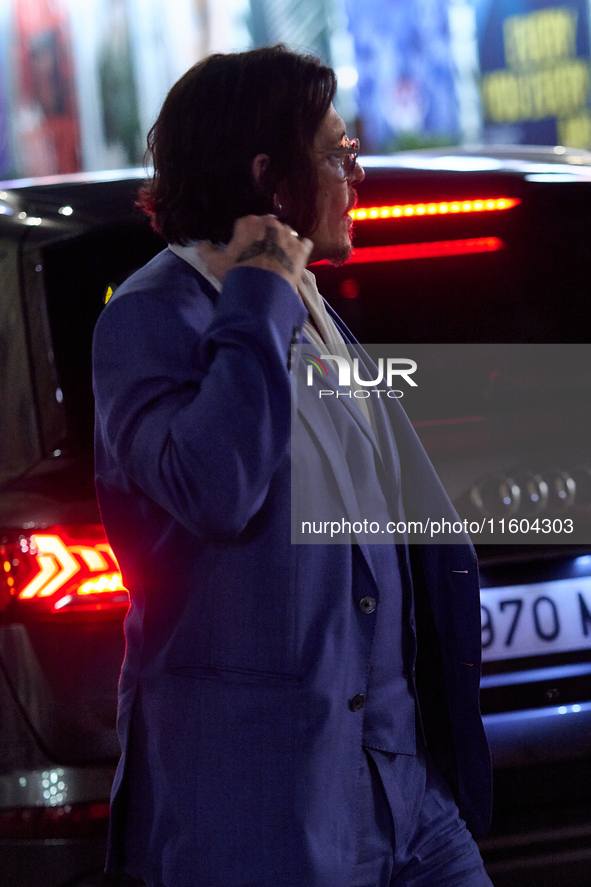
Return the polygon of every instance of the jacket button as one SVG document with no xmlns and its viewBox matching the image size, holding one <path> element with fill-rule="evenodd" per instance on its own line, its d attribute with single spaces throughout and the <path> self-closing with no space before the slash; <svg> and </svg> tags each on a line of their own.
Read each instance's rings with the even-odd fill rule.
<svg viewBox="0 0 591 887">
<path fill-rule="evenodd" d="M 377 604 L 376 598 L 369 596 L 365 596 L 359 600 L 358 604 L 361 611 L 366 614 L 369 614 L 375 611 Z"/>
<path fill-rule="evenodd" d="M 349 700 L 349 707 L 351 711 L 356 712 L 363 708 L 365 701 L 365 696 L 362 694 L 356 694 L 353 698 Z"/>
</svg>

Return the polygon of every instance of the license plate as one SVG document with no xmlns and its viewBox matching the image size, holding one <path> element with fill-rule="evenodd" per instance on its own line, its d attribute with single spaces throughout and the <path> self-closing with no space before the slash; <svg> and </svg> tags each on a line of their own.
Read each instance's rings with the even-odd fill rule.
<svg viewBox="0 0 591 887">
<path fill-rule="evenodd" d="M 496 660 L 591 648 L 591 576 L 578 579 L 572 578 L 544 583 L 488 588 L 481 589 L 481 607 L 483 660 Z"/>
</svg>

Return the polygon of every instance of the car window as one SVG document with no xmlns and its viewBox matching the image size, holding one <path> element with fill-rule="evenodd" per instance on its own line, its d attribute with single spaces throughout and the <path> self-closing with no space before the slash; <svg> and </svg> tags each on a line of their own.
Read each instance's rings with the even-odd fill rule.
<svg viewBox="0 0 591 887">
<path fill-rule="evenodd" d="M 41 456 L 36 411 L 28 355 L 28 350 L 20 296 L 16 244 L 8 240 L 0 240 L 0 278 L 2 285 L 0 296 L 0 484 L 20 474 Z"/>
<path fill-rule="evenodd" d="M 107 287 L 115 288 L 165 246 L 164 242 L 146 225 L 118 225 L 98 230 L 72 240 L 47 246 L 44 251 L 43 262 L 48 315 L 51 329 L 56 369 L 66 411 L 69 447 L 76 449 L 91 449 L 94 417 L 91 365 L 91 345 L 94 326 L 104 305 Z"/>
</svg>

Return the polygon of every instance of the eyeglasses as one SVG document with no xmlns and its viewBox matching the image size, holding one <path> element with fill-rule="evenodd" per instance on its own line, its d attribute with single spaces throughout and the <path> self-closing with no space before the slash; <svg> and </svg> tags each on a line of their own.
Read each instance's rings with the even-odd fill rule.
<svg viewBox="0 0 591 887">
<path fill-rule="evenodd" d="M 360 143 L 358 138 L 349 139 L 345 135 L 342 140 L 342 147 L 335 149 L 319 151 L 322 155 L 338 158 L 340 166 L 346 178 L 350 178 L 354 173 L 360 149 Z"/>
</svg>

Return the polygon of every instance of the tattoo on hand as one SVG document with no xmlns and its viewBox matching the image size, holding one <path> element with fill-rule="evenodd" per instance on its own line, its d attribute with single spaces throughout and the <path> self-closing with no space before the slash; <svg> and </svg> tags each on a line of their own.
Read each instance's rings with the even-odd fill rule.
<svg viewBox="0 0 591 887">
<path fill-rule="evenodd" d="M 274 259 L 290 273 L 294 273 L 294 265 L 283 249 L 277 242 L 277 229 L 270 227 L 266 227 L 264 239 L 255 241 L 249 246 L 237 257 L 236 262 L 239 263 L 261 255 L 267 255 Z"/>
</svg>

